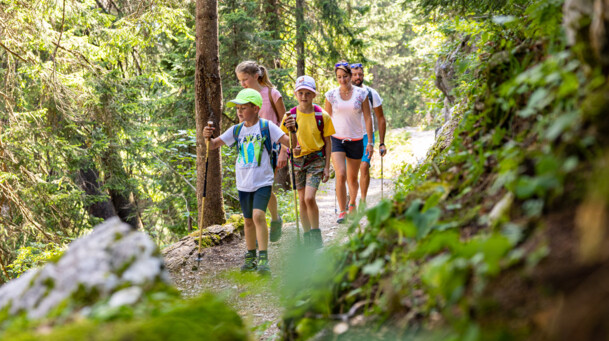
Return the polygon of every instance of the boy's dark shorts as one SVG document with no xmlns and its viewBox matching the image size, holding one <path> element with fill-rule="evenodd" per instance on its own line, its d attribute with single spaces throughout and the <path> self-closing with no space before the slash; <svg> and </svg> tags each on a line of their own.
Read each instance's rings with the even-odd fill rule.
<svg viewBox="0 0 609 341">
<path fill-rule="evenodd" d="M 271 195 L 272 186 L 266 186 L 260 188 L 254 192 L 246 192 L 238 191 L 240 204 L 243 214 L 244 218 L 249 219 L 253 218 L 253 209 L 258 209 L 266 213 L 267 206 Z"/>
<path fill-rule="evenodd" d="M 323 177 L 323 172 L 325 165 L 325 158 L 321 152 L 316 152 L 294 159 L 295 168 L 296 186 L 298 190 L 302 189 L 306 186 L 312 187 L 318 189 Z"/>
<path fill-rule="evenodd" d="M 338 139 L 334 137 L 331 137 L 332 145 L 332 152 L 345 152 L 347 158 L 361 160 L 363 156 L 364 152 L 364 147 L 362 139 L 353 141 L 346 139 Z"/>
</svg>

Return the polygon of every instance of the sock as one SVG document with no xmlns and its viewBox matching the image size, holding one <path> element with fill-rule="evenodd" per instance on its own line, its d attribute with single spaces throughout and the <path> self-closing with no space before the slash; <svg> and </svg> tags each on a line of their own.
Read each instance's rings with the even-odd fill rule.
<svg viewBox="0 0 609 341">
<path fill-rule="evenodd" d="M 259 258 L 262 259 L 268 259 L 268 254 L 266 250 L 260 250 L 259 253 Z"/>
<path fill-rule="evenodd" d="M 252 250 L 249 250 L 247 251 L 248 255 L 252 255 L 252 256 L 256 257 L 256 249 Z"/>
</svg>

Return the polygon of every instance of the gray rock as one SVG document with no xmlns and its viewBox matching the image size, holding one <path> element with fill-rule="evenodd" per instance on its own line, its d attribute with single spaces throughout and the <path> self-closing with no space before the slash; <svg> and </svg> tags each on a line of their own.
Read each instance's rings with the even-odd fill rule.
<svg viewBox="0 0 609 341">
<path fill-rule="evenodd" d="M 144 291 L 139 287 L 134 286 L 134 287 L 127 288 L 119 291 L 113 294 L 109 301 L 108 305 L 113 308 L 119 307 L 125 305 L 132 305 L 138 301 Z"/>
<path fill-rule="evenodd" d="M 128 225 L 123 223 L 117 218 L 112 218 L 94 228 L 90 234 L 73 242 L 57 263 L 50 263 L 39 269 L 31 270 L 20 277 L 0 287 L 0 310 L 10 307 L 9 313 L 13 315 L 25 312 L 29 318 L 36 319 L 44 317 L 63 302 L 68 301 L 70 306 L 83 308 L 99 300 L 109 299 L 112 305 L 123 305 L 136 303 L 142 294 L 142 288 L 152 287 L 158 282 L 169 283 L 169 277 L 164 268 L 163 261 L 156 245 L 148 236 L 141 232 L 135 231 Z M 116 291 L 126 286 L 130 288 Z"/>
</svg>

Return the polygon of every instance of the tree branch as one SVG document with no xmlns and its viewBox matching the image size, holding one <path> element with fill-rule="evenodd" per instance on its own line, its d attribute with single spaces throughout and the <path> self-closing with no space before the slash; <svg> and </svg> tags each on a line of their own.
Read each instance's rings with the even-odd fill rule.
<svg viewBox="0 0 609 341">
<path fill-rule="evenodd" d="M 74 55 L 74 56 L 82 58 L 88 65 L 94 68 L 94 65 L 90 63 L 86 57 L 81 53 L 76 51 L 73 51 L 62 46 L 54 42 L 52 42 L 56 47 L 61 49 Z"/>
<path fill-rule="evenodd" d="M 28 61 L 11 50 L 3 44 L 0 41 L 0 47 L 4 48 L 7 51 L 22 61 L 27 63 Z"/>
<path fill-rule="evenodd" d="M 95 1 L 99 7 L 103 10 L 105 14 L 109 14 L 108 12 L 103 5 L 99 0 L 95 0 Z"/>
<path fill-rule="evenodd" d="M 60 34 L 57 43 L 55 44 L 56 46 L 52 57 L 53 63 L 53 77 L 54 77 L 56 69 L 56 54 L 63 34 L 65 18 L 65 0 L 63 0 L 63 5 L 62 20 Z"/>
<path fill-rule="evenodd" d="M 154 153 L 151 154 L 156 158 L 156 159 L 162 163 L 168 168 L 175 173 L 181 177 L 196 194 L 196 189 L 184 176 L 184 175 L 178 172 L 168 164 L 161 159 Z"/>
</svg>

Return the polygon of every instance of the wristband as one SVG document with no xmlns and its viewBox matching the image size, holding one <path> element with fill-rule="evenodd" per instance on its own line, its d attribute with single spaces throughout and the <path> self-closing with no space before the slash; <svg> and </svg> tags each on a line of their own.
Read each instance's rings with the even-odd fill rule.
<svg viewBox="0 0 609 341">
<path fill-rule="evenodd" d="M 374 146 L 374 143 L 368 143 L 369 146 Z"/>
<path fill-rule="evenodd" d="M 380 147 L 381 146 L 385 146 L 385 144 L 384 143 L 380 143 L 379 146 Z"/>
</svg>

